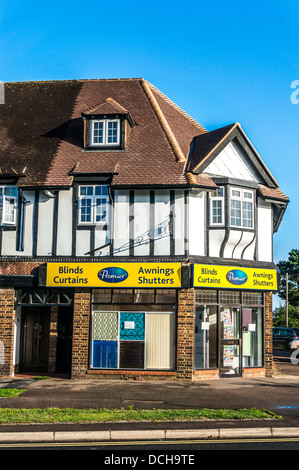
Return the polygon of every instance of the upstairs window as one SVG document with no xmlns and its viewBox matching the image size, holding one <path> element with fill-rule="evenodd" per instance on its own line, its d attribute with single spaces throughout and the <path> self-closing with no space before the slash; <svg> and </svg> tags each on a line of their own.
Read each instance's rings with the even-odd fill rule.
<svg viewBox="0 0 299 470">
<path fill-rule="evenodd" d="M 90 146 L 104 146 L 111 147 L 120 145 L 120 120 L 118 119 L 108 120 L 110 119 L 104 119 L 100 120 L 91 120 L 91 125 Z"/>
<path fill-rule="evenodd" d="M 16 187 L 12 186 L 4 186 L 0 188 L 0 225 L 16 225 L 17 202 L 18 196 L 18 191 Z"/>
<path fill-rule="evenodd" d="M 246 228 L 253 228 L 253 191 L 236 188 L 231 188 L 230 199 L 230 222 L 231 226 L 235 227 Z"/>
<path fill-rule="evenodd" d="M 225 188 L 221 187 L 220 188 L 216 188 L 218 189 L 212 193 L 210 200 L 210 225 L 214 226 L 223 225 L 224 223 L 224 189 Z"/>
<path fill-rule="evenodd" d="M 79 186 L 79 224 L 107 224 L 109 221 L 109 192 L 107 186 L 93 186 L 90 185 L 86 186 Z"/>
</svg>

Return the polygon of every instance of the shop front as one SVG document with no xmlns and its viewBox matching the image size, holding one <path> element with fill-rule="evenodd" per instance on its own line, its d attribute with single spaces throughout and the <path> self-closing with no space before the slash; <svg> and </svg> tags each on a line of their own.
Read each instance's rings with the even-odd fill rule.
<svg viewBox="0 0 299 470">
<path fill-rule="evenodd" d="M 245 374 L 266 374 L 266 364 L 270 352 L 267 332 L 271 331 L 270 324 L 272 313 L 269 309 L 269 302 L 271 303 L 272 292 L 277 290 L 277 270 L 271 269 L 251 268 L 195 264 L 193 267 L 192 282 L 195 289 L 195 336 L 194 343 L 195 355 L 194 364 L 195 376 L 205 376 L 205 372 L 212 371 L 222 377 L 239 377 Z"/>
<path fill-rule="evenodd" d="M 272 375 L 272 292 L 277 291 L 277 273 L 275 269 L 268 269 L 165 262 L 140 262 L 118 263 L 114 261 L 94 262 L 51 262 L 39 266 L 39 284 L 34 287 L 11 286 L 1 291 L 3 315 L 6 320 L 6 333 L 10 327 L 10 335 L 3 336 L 5 357 L 2 376 L 12 373 L 67 373 L 71 378 L 102 377 L 122 377 L 159 378 L 191 381 L 210 378 L 261 375 Z"/>
</svg>

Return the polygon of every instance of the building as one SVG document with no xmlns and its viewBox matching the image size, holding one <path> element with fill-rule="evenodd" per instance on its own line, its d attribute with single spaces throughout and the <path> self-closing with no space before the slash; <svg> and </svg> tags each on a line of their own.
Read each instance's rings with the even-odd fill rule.
<svg viewBox="0 0 299 470">
<path fill-rule="evenodd" d="M 0 375 L 5 378 L 20 373 L 63 373 L 75 377 L 138 377 L 154 379 L 198 380 L 202 378 L 272 374 L 272 293 L 277 291 L 278 273 L 273 261 L 273 235 L 280 225 L 288 200 L 239 124 L 235 123 L 209 132 L 144 79 L 114 79 L 10 83 L 5 84 L 5 104 L 0 106 L 1 149 L 0 154 Z"/>
</svg>

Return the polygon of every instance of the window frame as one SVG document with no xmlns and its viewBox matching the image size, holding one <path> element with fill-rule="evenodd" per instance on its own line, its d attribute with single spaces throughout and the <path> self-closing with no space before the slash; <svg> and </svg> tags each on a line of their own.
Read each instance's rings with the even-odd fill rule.
<svg viewBox="0 0 299 470">
<path fill-rule="evenodd" d="M 100 118 L 96 119 L 91 119 L 90 138 L 89 146 L 94 147 L 119 147 L 121 142 L 120 141 L 120 135 L 121 135 L 120 131 L 121 123 L 119 118 Z M 95 123 L 103 123 L 103 141 L 101 142 L 94 142 L 95 138 L 94 133 L 95 129 L 94 128 Z M 117 123 L 117 128 L 116 135 L 117 133 L 117 138 L 116 142 L 109 142 L 108 140 L 109 124 L 111 123 Z"/>
<path fill-rule="evenodd" d="M 209 205 L 210 213 L 210 226 L 215 227 L 219 226 L 223 226 L 225 222 L 224 211 L 224 192 L 225 190 L 223 186 L 222 186 L 216 189 L 216 196 L 214 196 L 210 195 L 210 207 Z M 214 218 L 213 202 L 221 202 L 221 222 L 214 222 L 213 218 Z M 221 196 L 217 195 L 217 194 L 219 190 L 222 190 L 222 194 Z"/>
<path fill-rule="evenodd" d="M 110 218 L 110 204 L 109 187 L 106 185 L 102 185 L 98 184 L 94 185 L 86 184 L 80 184 L 78 187 L 78 225 L 82 226 L 91 225 L 108 225 Z M 106 215 L 104 220 L 96 220 L 97 216 L 97 200 L 106 200 Z M 87 200 L 91 201 L 90 208 L 90 220 L 82 221 L 82 201 L 87 201 Z M 81 194 L 81 188 L 92 188 L 92 194 Z M 96 188 L 107 188 L 107 194 L 96 194 Z"/>
<path fill-rule="evenodd" d="M 230 227 L 242 229 L 254 230 L 255 225 L 254 220 L 254 191 L 250 189 L 244 188 L 240 188 L 232 186 L 229 193 L 229 221 Z M 232 217 L 232 201 L 239 202 L 240 204 L 240 208 L 235 210 L 240 210 L 240 225 L 235 224 L 237 223 L 232 223 L 232 218 L 237 219 L 237 216 Z M 246 212 L 249 212 L 244 206 L 245 203 L 251 203 L 251 218 L 245 217 Z M 246 197 L 245 195 L 246 193 L 251 195 L 251 197 Z M 233 193 L 234 191 L 239 193 L 239 196 Z M 248 221 L 251 221 L 251 226 L 248 225 Z M 247 222 L 247 224 L 244 224 L 245 219 Z"/>
<path fill-rule="evenodd" d="M 18 195 L 18 190 L 16 186 L 10 185 L 2 185 L 4 186 L 0 186 L 0 205 L 2 210 L 1 211 L 0 226 L 16 226 L 17 218 Z M 13 221 L 6 219 L 6 207 L 8 203 L 8 199 L 13 201 Z M 16 193 L 16 195 L 6 195 L 5 192 L 6 189 L 14 189 Z"/>
</svg>

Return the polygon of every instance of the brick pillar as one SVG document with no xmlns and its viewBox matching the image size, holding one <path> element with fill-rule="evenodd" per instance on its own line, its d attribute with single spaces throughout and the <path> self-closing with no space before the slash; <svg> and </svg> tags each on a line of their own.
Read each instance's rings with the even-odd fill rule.
<svg viewBox="0 0 299 470">
<path fill-rule="evenodd" d="M 72 357 L 72 378 L 77 377 L 82 377 L 85 375 L 88 368 L 89 335 L 90 309 L 91 292 L 85 289 L 76 289 L 74 296 L 73 330 Z"/>
<path fill-rule="evenodd" d="M 13 367 L 13 354 L 14 334 L 15 316 L 14 303 L 15 293 L 14 289 L 8 289 L 0 289 L 0 377 L 12 377 L 14 372 Z"/>
<path fill-rule="evenodd" d="M 272 337 L 272 328 L 273 324 L 272 307 L 272 292 L 266 292 L 265 295 L 265 370 L 266 368 L 265 374 L 269 377 L 273 376 L 274 371 L 273 366 L 273 360 Z"/>
<path fill-rule="evenodd" d="M 49 343 L 49 358 L 48 369 L 49 373 L 54 373 L 56 370 L 56 360 L 57 342 L 57 338 L 58 330 L 57 332 L 58 320 L 58 307 L 56 306 L 51 306 L 50 319 Z"/>
<path fill-rule="evenodd" d="M 193 287 L 188 289 L 183 289 L 178 291 L 178 303 L 177 326 L 177 376 L 178 380 L 182 380 L 191 381 L 193 377 L 194 363 L 194 320 L 195 298 L 195 292 Z"/>
</svg>

